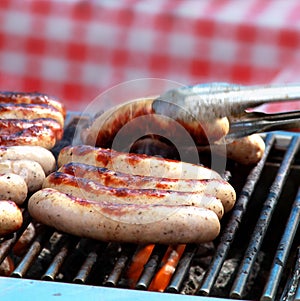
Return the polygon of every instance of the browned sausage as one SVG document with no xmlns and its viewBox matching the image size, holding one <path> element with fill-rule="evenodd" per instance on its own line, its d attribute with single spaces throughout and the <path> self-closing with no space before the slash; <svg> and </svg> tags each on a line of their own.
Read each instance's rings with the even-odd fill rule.
<svg viewBox="0 0 300 301">
<path fill-rule="evenodd" d="M 199 120 L 190 114 L 190 118 L 186 119 L 180 118 L 180 114 L 174 114 L 174 116 L 165 116 L 161 114 L 156 114 L 155 110 L 152 105 L 155 98 L 150 97 L 126 102 L 126 103 L 116 106 L 105 112 L 94 120 L 91 125 L 82 136 L 83 142 L 90 145 L 104 147 L 111 147 L 116 136 L 122 128 L 122 135 L 129 140 L 133 137 L 139 138 L 146 135 L 150 132 L 167 138 L 171 141 L 185 141 L 187 136 L 191 137 L 197 145 L 207 144 L 218 140 L 227 134 L 229 130 L 229 122 L 227 118 L 216 118 L 213 120 Z M 182 110 L 179 106 L 177 110 Z"/>
<path fill-rule="evenodd" d="M 27 146 L 41 146 L 47 149 L 52 149 L 55 145 L 57 141 L 55 135 L 52 130 L 48 128 L 42 127 L 33 126 L 33 127 L 25 129 L 14 134 L 7 135 L 3 134 L 0 135 L 0 145 L 5 146 L 16 146 L 20 145 Z"/>
<path fill-rule="evenodd" d="M 115 188 L 102 185 L 99 183 L 88 179 L 80 178 L 67 174 L 59 172 L 54 172 L 46 178 L 43 184 L 43 188 L 52 188 L 70 195 L 98 202 L 113 202 L 117 203 L 150 204 L 181 205 L 192 205 L 213 210 L 221 220 L 224 213 L 224 208 L 222 202 L 214 196 L 202 193 L 181 192 L 168 190 L 146 189 Z"/>
<path fill-rule="evenodd" d="M 3 103 L 11 103 L 18 104 L 22 103 L 33 104 L 45 104 L 50 105 L 59 110 L 65 117 L 66 113 L 66 109 L 62 102 L 55 98 L 49 95 L 44 94 L 35 92 L 19 92 L 5 91 L 1 91 L 0 94 L 0 102 Z"/>
<path fill-rule="evenodd" d="M 58 171 L 78 177 L 96 181 L 106 186 L 120 188 L 143 189 L 158 189 L 191 192 L 203 193 L 215 196 L 221 200 L 223 204 L 225 212 L 231 210 L 236 200 L 236 194 L 234 188 L 226 181 L 218 179 L 203 179 L 199 180 L 189 179 L 177 179 L 161 178 L 146 176 L 132 175 L 114 171 L 106 168 L 103 168 L 76 162 L 71 162 L 60 167 Z"/>
<path fill-rule="evenodd" d="M 147 176 L 189 179 L 221 179 L 221 176 L 217 172 L 199 165 L 189 163 L 175 160 L 166 159 L 140 154 L 118 152 L 111 149 L 98 148 L 87 145 L 78 145 L 76 146 L 67 146 L 60 151 L 58 158 L 58 166 L 71 162 L 78 162 L 98 166 L 105 167 L 113 170 L 131 174 Z"/>
<path fill-rule="evenodd" d="M 0 119 L 0 135 L 10 135 L 29 136 L 29 132 L 30 134 L 35 136 L 34 131 L 42 131 L 43 128 L 50 129 L 57 140 L 62 139 L 63 133 L 63 129 L 61 125 L 55 120 L 51 118 L 38 118 L 30 120 L 26 119 Z"/>
<path fill-rule="evenodd" d="M 8 103 L 0 103 L 0 119 L 26 119 L 30 120 L 40 118 L 51 118 L 55 120 L 63 127 L 64 125 L 64 116 L 60 111 L 53 107 L 49 105 L 45 104 L 27 104 L 22 103 L 18 104 Z"/>
<path fill-rule="evenodd" d="M 37 192 L 30 197 L 28 204 L 28 208 L 29 212 L 33 218 L 42 223 L 55 228 L 60 231 L 81 237 L 85 237 L 105 241 L 113 241 L 144 244 L 149 243 L 175 244 L 182 243 L 198 243 L 210 241 L 216 238 L 220 230 L 220 223 L 218 217 L 213 211 L 195 206 L 173 205 L 143 205 L 129 204 L 103 203 L 88 201 L 84 199 L 74 197 L 49 188 L 45 188 Z"/>
</svg>

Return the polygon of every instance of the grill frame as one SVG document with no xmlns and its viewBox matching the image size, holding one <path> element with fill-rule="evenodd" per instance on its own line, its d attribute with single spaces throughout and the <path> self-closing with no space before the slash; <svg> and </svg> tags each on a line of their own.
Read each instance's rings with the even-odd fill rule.
<svg viewBox="0 0 300 301">
<path fill-rule="evenodd" d="M 46 300 L 51 300 L 56 297 L 60 296 L 67 300 L 71 296 L 79 299 L 86 298 L 93 298 L 100 295 L 102 300 L 112 300 L 116 295 L 116 300 L 120 300 L 120 292 L 122 296 L 122 300 L 128 300 L 134 298 L 141 300 L 149 297 L 153 300 L 160 298 L 160 300 L 185 300 L 187 296 L 178 293 L 178 287 L 182 284 L 184 273 L 175 273 L 171 284 L 164 293 L 155 293 L 146 291 L 148 284 L 141 279 L 137 288 L 132 290 L 121 287 L 108 287 L 115 286 L 116 279 L 104 285 L 84 284 L 83 278 L 87 277 L 88 273 L 99 258 L 97 252 L 92 250 L 88 255 L 85 264 L 85 268 L 82 269 L 79 277 L 72 283 L 65 282 L 61 283 L 59 280 L 55 280 L 55 276 L 65 259 L 68 255 L 70 246 L 77 242 L 76 238 L 71 237 L 57 254 L 54 260 L 57 264 L 51 267 L 46 271 L 41 279 L 16 279 L 24 277 L 22 270 L 28 268 L 21 265 L 17 267 L 11 277 L 0 277 L 0 295 L 4 301 L 21 296 L 25 300 L 34 298 L 35 293 L 40 300 L 41 297 Z M 234 232 L 232 226 L 224 230 L 222 236 L 218 237 L 219 242 L 213 262 L 211 266 L 215 265 L 212 272 L 218 274 L 228 254 L 227 246 L 229 249 L 232 242 L 235 238 L 235 232 L 239 230 L 239 226 L 244 214 L 240 209 L 246 207 L 256 186 L 255 178 L 258 176 L 258 181 L 266 163 L 263 159 L 251 172 L 248 177 L 248 181 L 240 192 L 236 207 L 230 214 L 229 220 L 235 220 Z M 300 135 L 295 134 L 278 132 L 273 134 L 265 135 L 267 148 L 265 158 L 267 162 L 267 154 L 272 148 L 276 146 L 285 152 L 291 140 L 297 141 L 295 146 L 298 152 Z M 205 280 L 211 277 L 209 268 L 201 285 L 193 297 L 196 300 L 232 300 L 237 297 L 241 298 L 244 296 L 232 294 L 228 297 L 223 298 L 219 296 L 213 297 L 211 293 L 213 282 L 209 280 L 209 290 L 202 290 L 205 285 Z M 114 266 L 118 278 L 130 259 L 130 253 L 120 253 L 116 262 L 121 266 Z M 281 297 L 288 294 L 291 289 L 296 287 L 291 284 L 300 280 L 296 268 L 285 283 L 285 287 Z M 179 265 L 189 267 L 197 250 L 191 246 L 185 253 Z M 37 252 L 33 258 L 39 254 L 46 236 L 43 233 L 30 247 Z M 13 245 L 30 221 L 25 210 L 25 223 L 22 229 L 17 232 L 12 241 L 11 245 Z M 300 300 L 300 287 L 294 292 L 296 300 Z M 286 250 L 287 254 L 280 254 L 286 261 L 290 250 Z M 269 287 L 264 294 L 274 294 Z M 9 249 L 1 256 L 0 261 L 9 253 Z M 300 265 L 299 254 L 294 263 Z M 270 298 L 261 295 L 261 300 L 269 300 Z M 220 243 L 226 241 L 230 241 L 229 245 Z M 155 266 L 150 266 L 150 269 L 155 270 Z M 33 256 L 27 252 L 25 256 Z M 106 248 L 100 245 L 96 248 Z M 284 164 L 292 164 L 292 161 Z M 285 181 L 281 181 L 282 186 Z M 190 301 L 192 296 L 188 296 Z M 113 270 L 112 274 L 116 275 Z"/>
</svg>

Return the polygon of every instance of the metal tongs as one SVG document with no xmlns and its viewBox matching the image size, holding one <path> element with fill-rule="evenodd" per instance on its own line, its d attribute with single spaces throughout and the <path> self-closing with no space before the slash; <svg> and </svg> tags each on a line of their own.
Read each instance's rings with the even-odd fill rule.
<svg viewBox="0 0 300 301">
<path fill-rule="evenodd" d="M 246 86 L 224 83 L 212 83 L 208 84 L 201 84 L 193 86 L 182 87 L 168 91 L 154 100 L 153 107 L 156 112 L 167 114 L 171 111 L 182 119 L 186 120 L 190 120 L 191 116 L 200 120 L 211 120 L 215 118 L 227 117 L 230 122 L 230 130 L 225 138 L 227 142 L 253 134 L 276 130 L 282 130 L 300 127 L 300 111 L 295 111 L 275 113 L 266 113 L 248 110 L 264 104 L 279 102 L 294 101 L 300 101 L 300 84 L 264 85 L 266 86 Z M 182 108 L 175 113 L 174 106 Z"/>
</svg>

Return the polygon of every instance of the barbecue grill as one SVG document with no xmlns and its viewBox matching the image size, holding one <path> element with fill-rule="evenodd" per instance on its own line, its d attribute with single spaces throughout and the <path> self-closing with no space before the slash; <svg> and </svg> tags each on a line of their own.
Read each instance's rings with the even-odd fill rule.
<svg viewBox="0 0 300 301">
<path fill-rule="evenodd" d="M 229 161 L 228 168 L 231 175 L 230 183 L 236 188 L 237 200 L 235 208 L 222 219 L 222 233 L 213 243 L 200 245 L 187 245 L 169 283 L 163 292 L 148 291 L 149 286 L 160 265 L 168 246 L 155 245 L 147 263 L 143 267 L 140 275 L 134 287 L 129 287 L 126 271 L 134 255 L 139 250 L 140 246 L 129 244 L 109 243 L 80 238 L 60 233 L 49 227 L 37 224 L 35 237 L 25 255 L 19 258 L 14 258 L 16 266 L 10 277 L 0 277 L 0 295 L 2 300 L 56 300 L 59 296 L 61 300 L 97 299 L 106 300 L 212 300 L 228 300 L 233 299 L 256 300 L 300 300 L 299 272 L 300 260 L 300 238 L 298 227 L 300 216 L 300 192 L 299 187 L 300 165 L 299 149 L 300 135 L 280 132 L 274 132 L 264 136 L 266 148 L 263 158 L 256 166 L 246 168 Z M 10 252 L 14 245 L 32 220 L 24 209 L 24 226 L 5 242 L 6 246 L 0 257 L 1 263 Z M 68 143 L 67 139 L 72 138 L 72 117 L 60 147 Z"/>
</svg>

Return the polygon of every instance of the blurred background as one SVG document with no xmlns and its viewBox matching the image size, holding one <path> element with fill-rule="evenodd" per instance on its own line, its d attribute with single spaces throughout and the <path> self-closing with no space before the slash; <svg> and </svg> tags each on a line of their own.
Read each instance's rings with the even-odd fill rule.
<svg viewBox="0 0 300 301">
<path fill-rule="evenodd" d="M 259 0 L 237 1 L 218 0 L 214 1 L 134 0 L 105 0 L 39 1 L 0 0 L 0 90 L 37 91 L 54 95 L 66 104 L 68 110 L 81 110 L 98 95 L 118 84 L 132 80 L 144 78 L 160 78 L 187 84 L 215 81 L 223 81 L 244 84 L 260 84 L 294 82 L 300 82 L 300 2 L 296 0 L 282 1 L 263 1 Z"/>
</svg>

